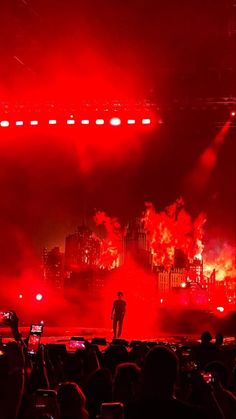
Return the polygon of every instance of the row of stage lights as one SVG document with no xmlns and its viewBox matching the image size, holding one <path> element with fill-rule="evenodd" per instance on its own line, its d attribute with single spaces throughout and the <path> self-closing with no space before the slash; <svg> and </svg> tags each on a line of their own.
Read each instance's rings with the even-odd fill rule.
<svg viewBox="0 0 236 419">
<path fill-rule="evenodd" d="M 112 118 L 108 121 L 102 118 L 98 118 L 94 120 L 86 119 L 75 120 L 72 116 L 66 120 L 66 125 L 75 125 L 80 124 L 78 125 L 86 126 L 94 124 L 98 126 L 106 125 L 107 123 L 112 126 L 119 126 L 123 124 L 132 125 L 138 124 L 145 125 L 152 125 L 152 121 L 151 118 L 134 119 L 130 119 L 122 120 L 116 116 Z M 40 125 L 40 121 L 35 119 L 26 122 L 22 120 L 18 120 L 11 122 L 8 120 L 0 120 L 0 127 L 5 128 L 11 126 L 26 126 L 24 125 L 36 126 Z M 47 122 L 48 125 L 56 125 L 60 122 L 56 119 L 49 119 Z"/>
</svg>

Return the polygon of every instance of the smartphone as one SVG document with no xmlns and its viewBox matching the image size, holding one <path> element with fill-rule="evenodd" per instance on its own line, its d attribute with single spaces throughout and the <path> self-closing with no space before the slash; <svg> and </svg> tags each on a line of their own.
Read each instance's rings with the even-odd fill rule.
<svg viewBox="0 0 236 419">
<path fill-rule="evenodd" d="M 42 324 L 36 325 L 38 324 L 32 324 L 30 328 L 30 331 L 28 343 L 28 353 L 32 355 L 35 355 L 37 352 L 38 351 L 41 339 L 41 337 L 43 330 L 43 326 Z"/>
<path fill-rule="evenodd" d="M 34 404 L 36 411 L 37 411 L 43 414 L 49 414 L 51 418 L 55 419 L 58 417 L 58 413 L 57 396 L 56 391 L 52 390 L 37 389 L 35 393 L 34 398 Z"/>
<path fill-rule="evenodd" d="M 103 419 L 124 419 L 124 406 L 122 403 L 118 402 L 113 402 L 115 403 L 102 403 L 100 413 L 100 418 Z"/>
<path fill-rule="evenodd" d="M 5 311 L 7 312 L 0 312 L 0 322 L 3 322 L 7 320 L 11 320 L 12 316 L 12 313 L 9 311 Z"/>
<path fill-rule="evenodd" d="M 73 336 L 73 337 L 70 338 L 69 344 L 69 348 L 72 349 L 76 349 L 74 350 L 78 349 L 85 350 L 86 348 L 84 341 L 84 340 L 85 339 L 81 340 L 83 338 Z"/>
</svg>

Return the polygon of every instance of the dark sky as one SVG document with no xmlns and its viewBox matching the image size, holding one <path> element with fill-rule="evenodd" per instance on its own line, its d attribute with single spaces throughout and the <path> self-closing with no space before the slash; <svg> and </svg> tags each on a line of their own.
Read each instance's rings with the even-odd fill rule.
<svg viewBox="0 0 236 419">
<path fill-rule="evenodd" d="M 40 0 L 28 1 L 6 0 L 1 3 L 0 45 L 2 58 L 0 65 L 0 86 L 2 98 L 10 102 L 32 103 L 50 101 L 68 103 L 87 99 L 154 98 L 163 108 L 162 115 L 165 123 L 145 134 L 138 132 L 130 136 L 124 131 L 115 137 L 111 131 L 90 131 L 87 136 L 80 132 L 69 133 L 67 129 L 50 135 L 47 130 L 33 134 L 30 130 L 19 136 L 19 131 L 1 133 L 0 181 L 1 193 L 1 246 L 0 253 L 3 257 L 2 269 L 6 273 L 16 266 L 19 271 L 43 245 L 63 244 L 64 236 L 75 229 L 85 210 L 91 216 L 95 208 L 127 222 L 130 217 L 141 213 L 145 201 L 151 201 L 161 210 L 181 195 L 185 196 L 189 211 L 194 215 L 203 210 L 208 212 L 208 234 L 226 241 L 235 239 L 235 173 L 234 164 L 236 147 L 235 128 L 230 129 L 219 153 L 215 167 L 204 190 L 199 193 L 184 186 L 186 178 L 202 152 L 208 147 L 219 129 L 215 123 L 227 120 L 227 115 L 215 112 L 167 110 L 176 98 L 181 100 L 232 94 L 233 80 L 231 46 L 228 36 L 228 21 L 229 9 L 225 0 L 188 1 L 128 0 L 115 1 L 99 0 L 84 1 Z"/>
</svg>

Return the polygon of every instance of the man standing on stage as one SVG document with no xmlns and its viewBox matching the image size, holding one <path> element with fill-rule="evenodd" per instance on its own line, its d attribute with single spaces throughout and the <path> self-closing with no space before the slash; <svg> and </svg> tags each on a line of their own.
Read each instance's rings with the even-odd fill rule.
<svg viewBox="0 0 236 419">
<path fill-rule="evenodd" d="M 121 336 L 122 330 L 123 321 L 126 309 L 126 303 L 123 299 L 123 292 L 120 291 L 117 293 L 118 299 L 115 300 L 113 304 L 111 318 L 113 321 L 113 332 L 114 336 L 112 337 L 116 338 L 118 336 L 118 338 Z M 118 335 L 116 333 L 117 329 L 117 323 L 118 325 Z"/>
</svg>

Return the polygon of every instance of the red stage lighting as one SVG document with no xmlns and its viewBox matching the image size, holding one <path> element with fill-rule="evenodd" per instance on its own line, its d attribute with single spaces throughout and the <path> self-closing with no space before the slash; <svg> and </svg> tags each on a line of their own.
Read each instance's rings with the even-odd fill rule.
<svg viewBox="0 0 236 419">
<path fill-rule="evenodd" d="M 36 120 L 31 120 L 30 123 L 31 126 L 35 126 L 38 125 L 38 121 Z"/>
<path fill-rule="evenodd" d="M 95 125 L 104 125 L 105 122 L 104 119 L 96 119 L 95 123 L 97 124 Z"/>
<path fill-rule="evenodd" d="M 21 294 L 19 294 L 19 299 L 22 299 L 23 297 L 23 295 Z"/>
<path fill-rule="evenodd" d="M 132 125 L 133 125 L 137 122 L 133 119 L 128 119 L 127 122 L 127 124 Z"/>
<path fill-rule="evenodd" d="M 40 293 L 38 293 L 38 295 L 37 293 L 35 297 L 37 301 L 41 301 L 43 299 L 43 295 Z"/>
<path fill-rule="evenodd" d="M 4 120 L 0 122 L 0 126 L 3 127 L 9 127 L 10 124 L 9 121 Z"/>
<path fill-rule="evenodd" d="M 90 121 L 87 119 L 82 119 L 81 122 L 82 125 L 89 125 Z"/>
<path fill-rule="evenodd" d="M 58 120 L 52 119 L 51 118 L 48 122 L 49 125 L 56 125 L 57 121 Z"/>
<path fill-rule="evenodd" d="M 236 112 L 235 111 L 231 111 L 230 115 L 233 117 L 236 115 Z"/>
<path fill-rule="evenodd" d="M 15 125 L 18 126 L 23 126 L 24 122 L 19 120 L 20 121 L 16 121 Z"/>
<path fill-rule="evenodd" d="M 75 124 L 75 120 L 73 119 L 68 119 L 67 121 L 67 125 L 74 125 Z"/>
<path fill-rule="evenodd" d="M 118 126 L 122 123 L 121 122 L 120 118 L 114 117 L 110 119 L 110 124 L 113 126 Z"/>
<path fill-rule="evenodd" d="M 186 288 L 187 285 L 186 282 L 183 282 L 180 284 L 181 288 Z"/>
<path fill-rule="evenodd" d="M 150 125 L 151 123 L 151 119 L 149 118 L 143 118 L 142 120 L 142 124 L 145 125 Z"/>
</svg>

